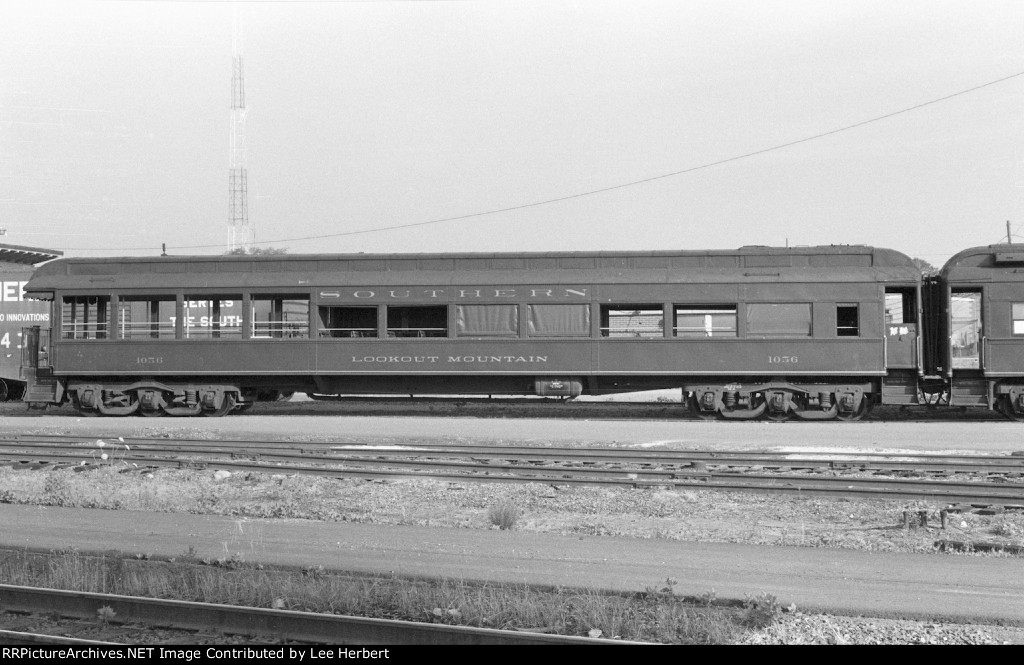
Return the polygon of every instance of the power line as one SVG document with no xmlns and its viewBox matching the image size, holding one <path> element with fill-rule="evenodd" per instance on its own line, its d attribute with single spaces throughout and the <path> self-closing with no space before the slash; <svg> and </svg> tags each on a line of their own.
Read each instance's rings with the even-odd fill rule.
<svg viewBox="0 0 1024 665">
<path fill-rule="evenodd" d="M 780 150 L 852 130 L 956 98 L 1011 80 L 1024 76 L 1024 70 L 1010 75 L 938 98 L 835 129 L 765 148 L 675 171 L 628 182 L 544 200 L 461 215 L 422 221 L 328 234 L 263 241 L 253 244 L 265 245 L 343 237 L 411 228 L 458 221 L 557 203 L 622 189 L 695 172 Z M 136 248 L 92 249 L 65 248 L 69 251 L 105 251 L 158 249 L 154 247 L 134 247 Z M 171 249 L 205 249 L 222 247 L 217 244 L 178 246 Z"/>
</svg>

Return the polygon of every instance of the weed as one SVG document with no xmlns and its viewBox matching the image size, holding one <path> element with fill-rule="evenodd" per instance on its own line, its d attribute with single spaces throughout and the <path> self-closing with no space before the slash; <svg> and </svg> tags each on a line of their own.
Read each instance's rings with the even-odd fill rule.
<svg viewBox="0 0 1024 665">
<path fill-rule="evenodd" d="M 62 506 L 69 506 L 73 505 L 73 492 L 66 473 L 56 471 L 48 474 L 44 482 L 43 490 L 47 505 Z"/>
<path fill-rule="evenodd" d="M 325 568 L 321 565 L 314 567 L 306 567 L 302 568 L 300 572 L 304 576 L 314 578 L 314 579 L 321 578 L 325 575 Z"/>
<path fill-rule="evenodd" d="M 230 570 L 236 570 L 242 567 L 244 563 L 241 553 L 236 552 L 229 557 L 223 557 L 216 559 L 213 565 Z"/>
<path fill-rule="evenodd" d="M 783 611 L 782 607 L 774 595 L 764 592 L 755 597 L 746 594 L 743 604 L 744 609 L 743 616 L 743 623 L 755 628 L 765 628 L 775 623 L 780 617 Z"/>
<path fill-rule="evenodd" d="M 1005 519 L 1004 520 L 992 526 L 991 532 L 995 535 L 1007 537 L 1016 537 L 1021 536 L 1024 532 L 1024 528 L 1023 528 Z"/>
<path fill-rule="evenodd" d="M 115 617 L 116 613 L 111 607 L 107 606 L 103 606 L 97 610 L 97 616 L 98 620 L 105 624 L 108 623 Z"/>
<path fill-rule="evenodd" d="M 505 500 L 491 506 L 488 513 L 489 519 L 491 524 L 499 527 L 500 530 L 511 530 L 514 526 L 521 513 L 520 509 L 511 501 Z"/>
</svg>

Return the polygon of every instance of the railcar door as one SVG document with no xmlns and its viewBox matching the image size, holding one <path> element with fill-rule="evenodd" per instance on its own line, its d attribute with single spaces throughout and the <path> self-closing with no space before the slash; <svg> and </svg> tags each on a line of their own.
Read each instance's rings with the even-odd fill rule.
<svg viewBox="0 0 1024 665">
<path fill-rule="evenodd" d="M 918 331 L 917 314 L 917 291 L 915 287 L 901 287 L 885 289 L 885 332 L 886 368 L 915 368 L 917 364 Z"/>
<path fill-rule="evenodd" d="M 976 290 L 961 290 L 953 289 L 950 295 L 950 349 L 951 367 L 955 375 L 966 370 L 981 370 L 984 366 L 982 343 L 983 338 L 982 319 L 982 293 Z"/>
<path fill-rule="evenodd" d="M 22 333 L 22 359 L 23 377 L 24 375 L 24 369 L 37 369 L 39 365 L 40 333 L 40 326 L 23 328 Z"/>
</svg>

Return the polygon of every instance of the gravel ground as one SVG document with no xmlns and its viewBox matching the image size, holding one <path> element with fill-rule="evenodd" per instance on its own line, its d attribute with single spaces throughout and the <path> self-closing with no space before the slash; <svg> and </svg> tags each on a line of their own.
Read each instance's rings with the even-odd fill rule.
<svg viewBox="0 0 1024 665">
<path fill-rule="evenodd" d="M 898 528 L 902 511 L 933 507 L 884 502 L 765 497 L 732 493 L 613 490 L 598 488 L 564 488 L 539 485 L 487 485 L 425 481 L 367 482 L 240 474 L 216 482 L 210 473 L 179 471 L 147 475 L 111 473 L 98 484 L 96 474 L 34 474 L 0 469 L 0 500 L 12 502 L 243 515 L 258 517 L 296 517 L 381 523 L 489 528 L 489 507 L 507 501 L 521 510 L 515 528 L 558 533 L 852 548 L 883 551 L 933 551 L 936 539 L 995 542 L 1024 545 L 1024 515 L 1019 512 L 989 515 L 967 512 L 955 516 L 948 530 Z M 746 642 L 753 644 L 1024 644 L 1024 629 L 791 613 L 769 628 L 748 634 Z M 210 436 L 195 424 L 165 419 L 159 423 L 138 419 L 138 435 L 153 435 L 158 428 L 183 436 Z M 258 433 L 258 419 L 233 418 L 234 423 Z M 77 419 L 69 417 L 61 429 L 73 434 Z"/>
<path fill-rule="evenodd" d="M 949 624 L 899 620 L 828 615 L 805 615 L 797 613 L 784 616 L 779 622 L 769 628 L 751 633 L 745 640 L 745 644 L 846 644 L 943 645 L 1024 644 L 1024 630 L 992 626 Z"/>
</svg>

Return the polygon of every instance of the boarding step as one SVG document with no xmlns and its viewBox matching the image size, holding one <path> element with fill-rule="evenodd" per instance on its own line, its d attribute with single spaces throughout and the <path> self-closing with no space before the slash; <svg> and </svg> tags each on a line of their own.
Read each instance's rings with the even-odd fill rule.
<svg viewBox="0 0 1024 665">
<path fill-rule="evenodd" d="M 24 401 L 28 404 L 30 408 L 58 402 L 58 396 L 60 387 L 56 378 L 52 377 L 31 377 L 28 381 L 24 397 Z"/>
<path fill-rule="evenodd" d="M 891 370 L 888 376 L 883 380 L 881 388 L 881 400 L 882 404 L 905 405 L 918 404 L 918 377 L 915 371 Z"/>
<path fill-rule="evenodd" d="M 950 395 L 950 404 L 957 406 L 984 406 L 988 404 L 989 386 L 988 380 L 983 377 L 953 377 Z"/>
</svg>

